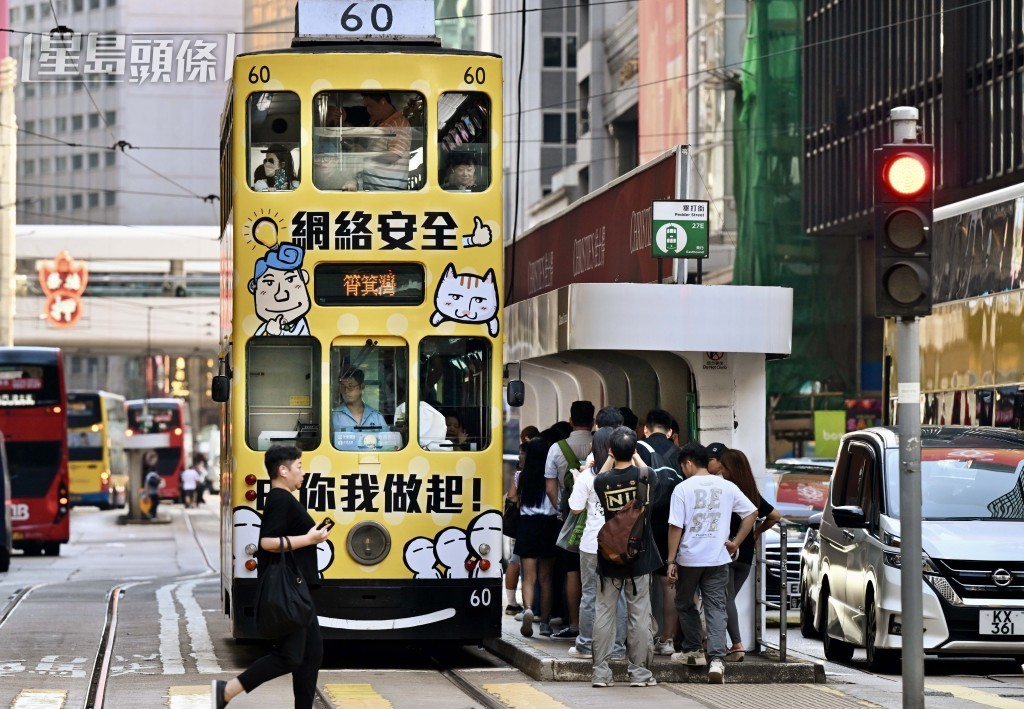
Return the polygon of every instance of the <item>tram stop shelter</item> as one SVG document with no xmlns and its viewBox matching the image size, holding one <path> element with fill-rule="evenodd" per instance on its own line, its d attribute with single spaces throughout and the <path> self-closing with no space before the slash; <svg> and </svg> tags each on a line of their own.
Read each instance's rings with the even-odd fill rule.
<svg viewBox="0 0 1024 709">
<path fill-rule="evenodd" d="M 651 256 L 651 201 L 684 197 L 686 149 L 681 146 L 627 174 L 534 227 L 506 247 L 505 263 L 510 295 L 505 310 L 505 362 L 510 363 L 510 375 L 523 380 L 527 399 L 521 408 L 508 412 L 522 426 L 535 425 L 542 430 L 559 420 L 567 420 L 572 401 L 590 399 L 599 410 L 604 405 L 629 406 L 641 419 L 652 408 L 666 409 L 680 423 L 680 441 L 720 442 L 745 452 L 759 480 L 766 468 L 767 434 L 766 367 L 769 360 L 786 357 L 791 353 L 792 290 L 787 288 L 658 283 L 658 261 Z M 754 647 L 754 583 L 747 583 L 737 601 L 745 647 Z"/>
</svg>

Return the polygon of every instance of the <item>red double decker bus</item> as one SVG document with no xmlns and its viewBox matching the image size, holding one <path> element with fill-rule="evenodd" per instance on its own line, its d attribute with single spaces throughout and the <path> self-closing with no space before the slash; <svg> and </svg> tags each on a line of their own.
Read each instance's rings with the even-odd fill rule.
<svg viewBox="0 0 1024 709">
<path fill-rule="evenodd" d="M 192 437 L 188 405 L 184 400 L 173 398 L 152 398 L 127 401 L 126 406 L 128 423 L 127 434 L 129 447 L 151 449 L 158 454 L 157 472 L 164 478 L 165 485 L 160 491 L 161 499 L 181 500 L 181 473 L 191 464 L 192 450 Z"/>
<path fill-rule="evenodd" d="M 22 549 L 29 555 L 59 555 L 60 544 L 69 541 L 69 490 L 67 436 L 67 402 L 61 350 L 54 348 L 24 347 L 0 347 L 0 431 L 4 433 L 11 485 L 12 538 L 14 547 Z"/>
</svg>

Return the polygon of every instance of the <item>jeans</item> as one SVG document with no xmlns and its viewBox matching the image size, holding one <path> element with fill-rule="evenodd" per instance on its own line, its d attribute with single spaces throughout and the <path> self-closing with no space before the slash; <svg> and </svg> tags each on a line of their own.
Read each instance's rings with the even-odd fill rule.
<svg viewBox="0 0 1024 709">
<path fill-rule="evenodd" d="M 719 566 L 705 567 L 678 567 L 675 601 L 683 633 L 682 651 L 686 652 L 700 649 L 702 641 L 700 614 L 697 610 L 694 600 L 695 593 L 699 587 L 701 594 L 708 638 L 707 653 L 709 658 L 724 658 L 727 651 L 726 642 L 727 622 L 726 598 L 729 575 L 729 564 Z"/>
<path fill-rule="evenodd" d="M 595 616 L 596 593 L 598 584 L 597 555 L 580 551 L 580 561 L 582 592 L 580 612 L 579 634 L 575 642 L 576 651 L 586 654 L 593 654 L 592 642 Z M 621 657 L 625 655 L 626 621 L 626 602 L 624 594 L 620 594 L 617 602 L 615 627 L 616 631 L 615 640 L 612 650 L 612 657 Z"/>
<path fill-rule="evenodd" d="M 601 577 L 598 581 L 593 639 L 593 659 L 592 682 L 611 682 L 612 672 L 608 664 L 614 639 L 615 610 L 620 596 L 625 595 L 627 608 L 627 671 L 631 682 L 650 680 L 653 675 L 650 669 L 653 659 L 653 632 L 654 626 L 650 603 L 650 573 L 630 579 Z"/>
</svg>

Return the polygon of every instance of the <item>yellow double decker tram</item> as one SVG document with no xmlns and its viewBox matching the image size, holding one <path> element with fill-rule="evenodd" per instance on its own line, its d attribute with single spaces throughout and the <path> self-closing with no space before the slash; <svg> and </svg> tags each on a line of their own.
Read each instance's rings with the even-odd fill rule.
<svg viewBox="0 0 1024 709">
<path fill-rule="evenodd" d="M 325 637 L 472 640 L 499 635 L 501 607 L 502 320 L 501 61 L 494 55 L 443 49 L 433 35 L 433 3 L 405 2 L 314 4 L 311 12 L 300 1 L 297 37 L 291 49 L 238 56 L 222 122 L 222 374 L 214 379 L 214 399 L 223 401 L 222 590 L 234 637 L 258 638 L 254 622 L 259 525 L 270 482 L 263 466 L 264 451 L 274 444 L 298 445 L 307 474 L 299 498 L 317 521 L 328 516 L 337 523 L 328 541 L 317 548 L 323 585 L 314 593 Z"/>
</svg>

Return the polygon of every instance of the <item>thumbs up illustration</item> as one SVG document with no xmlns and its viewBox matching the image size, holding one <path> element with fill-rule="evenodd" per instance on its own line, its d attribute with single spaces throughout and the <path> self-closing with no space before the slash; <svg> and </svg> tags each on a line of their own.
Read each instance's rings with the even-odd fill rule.
<svg viewBox="0 0 1024 709">
<path fill-rule="evenodd" d="M 463 235 L 463 247 L 484 246 L 491 244 L 493 236 L 491 227 L 485 225 L 479 216 L 474 216 L 474 228 L 472 233 Z"/>
</svg>

